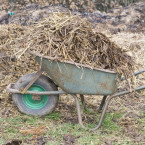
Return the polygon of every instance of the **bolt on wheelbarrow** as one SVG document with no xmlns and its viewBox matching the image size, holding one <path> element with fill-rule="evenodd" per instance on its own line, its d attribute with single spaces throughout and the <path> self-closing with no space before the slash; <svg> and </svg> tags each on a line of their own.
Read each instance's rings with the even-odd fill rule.
<svg viewBox="0 0 145 145">
<path fill-rule="evenodd" d="M 58 102 L 59 94 L 70 94 L 74 97 L 76 104 L 77 111 L 79 124 L 84 128 L 85 128 L 82 121 L 81 111 L 79 102 L 77 94 L 80 94 L 81 100 L 84 105 L 84 95 L 100 95 L 104 96 L 100 105 L 99 110 L 103 110 L 102 111 L 98 125 L 90 131 L 96 131 L 101 125 L 108 106 L 112 98 L 131 93 L 131 91 L 125 91 L 117 92 L 117 87 L 116 80 L 118 76 L 115 72 L 107 70 L 99 69 L 91 69 L 87 66 L 76 63 L 66 62 L 61 62 L 53 58 L 45 56 L 38 54 L 30 53 L 35 56 L 36 61 L 40 64 L 41 68 L 37 73 L 29 74 L 23 76 L 14 84 L 9 84 L 7 87 L 7 92 L 12 93 L 13 102 L 18 108 L 22 113 L 33 115 L 45 115 L 51 113 L 55 108 Z M 145 89 L 145 84 L 136 88 L 136 91 Z M 145 72 L 145 68 L 141 71 L 134 74 L 136 75 Z M 49 78 L 41 74 L 44 72 L 48 74 Z M 58 87 L 62 89 L 62 91 L 58 91 Z"/>
</svg>

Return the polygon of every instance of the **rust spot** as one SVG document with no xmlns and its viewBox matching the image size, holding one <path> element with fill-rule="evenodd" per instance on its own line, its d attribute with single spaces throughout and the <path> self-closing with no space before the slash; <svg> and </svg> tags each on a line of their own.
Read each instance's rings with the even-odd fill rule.
<svg viewBox="0 0 145 145">
<path fill-rule="evenodd" d="M 34 100 L 41 100 L 41 97 L 38 95 L 33 95 L 32 98 Z"/>
<path fill-rule="evenodd" d="M 100 83 L 100 85 L 101 89 L 106 90 L 108 90 L 108 83 L 106 82 L 102 82 L 104 83 Z"/>
<path fill-rule="evenodd" d="M 100 91 L 96 91 L 96 94 L 94 95 L 100 95 L 102 93 Z"/>
</svg>

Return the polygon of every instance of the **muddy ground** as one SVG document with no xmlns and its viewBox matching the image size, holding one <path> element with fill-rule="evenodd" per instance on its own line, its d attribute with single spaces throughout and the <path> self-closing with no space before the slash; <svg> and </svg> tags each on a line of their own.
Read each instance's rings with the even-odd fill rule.
<svg viewBox="0 0 145 145">
<path fill-rule="evenodd" d="M 107 13 L 111 9 L 115 7 L 120 6 L 120 7 L 129 5 L 131 3 L 139 2 L 140 0 L 107 0 L 22 0 L 24 1 L 16 0 L 0 0 L 0 10 L 8 11 L 12 11 L 20 9 L 25 7 L 26 5 L 36 3 L 34 4 L 43 5 L 50 5 L 48 6 L 55 5 L 62 5 L 62 6 L 70 9 L 71 10 L 76 10 L 81 12 L 86 11 L 92 12 L 97 9 L 101 11 L 106 11 Z"/>
<path fill-rule="evenodd" d="M 145 31 L 145 12 L 144 14 L 145 8 L 145 2 L 138 2 L 140 3 L 135 3 L 130 5 L 126 7 L 117 7 L 113 9 L 108 13 L 95 10 L 92 12 L 85 12 L 71 11 L 74 14 L 79 15 L 91 22 L 92 24 L 97 30 L 103 32 L 101 31 L 107 30 L 113 34 L 124 31 L 127 32 L 132 32 L 136 33 Z M 37 21 L 39 21 L 49 16 L 50 13 L 60 11 L 60 12 L 64 12 L 66 13 L 70 11 L 69 9 L 62 6 L 56 6 L 42 5 L 34 4 L 30 4 L 28 5 L 27 5 L 23 8 L 19 10 L 14 10 L 15 14 L 12 16 L 7 17 L 4 19 L 0 21 L 0 24 L 17 23 L 15 24 L 29 25 L 33 24 Z M 1 14 L 5 13 L 5 11 L 2 11 Z"/>
<path fill-rule="evenodd" d="M 104 33 L 111 39 L 117 43 L 125 49 L 129 50 L 130 55 L 135 56 L 136 60 L 142 65 L 138 68 L 145 68 L 144 59 L 145 61 L 145 44 L 144 40 L 145 36 L 145 2 L 140 2 L 138 3 L 132 4 L 124 8 L 120 7 L 115 8 L 109 13 L 97 11 L 91 12 L 84 12 L 72 11 L 72 13 L 84 17 L 90 21 L 95 29 Z M 140 142 L 145 142 L 145 135 L 140 134 L 140 129 L 145 127 L 139 124 L 138 119 L 144 118 L 145 104 L 145 92 L 139 92 L 139 93 L 123 96 L 119 98 L 113 99 L 109 107 L 108 112 L 123 112 L 124 114 L 120 121 L 117 123 L 123 128 L 122 133 L 130 138 L 136 145 Z M 17 81 L 22 75 L 36 71 L 38 67 L 29 55 L 21 57 L 23 58 L 19 61 L 11 60 L 7 61 L 3 60 L 3 63 L 5 63 L 5 67 L 1 68 L 0 77 L 1 84 L 0 89 L 1 93 L 0 98 L 0 117 L 5 118 L 12 116 L 19 115 L 19 113 L 13 104 L 11 99 L 11 95 L 7 94 L 5 89 L 8 83 Z M 11 23 L 15 23 L 25 25 L 33 25 L 35 22 L 47 17 L 51 13 L 55 11 L 67 12 L 70 10 L 61 6 L 54 6 L 46 5 L 44 6 L 36 4 L 30 4 L 19 10 L 16 10 L 14 15 L 2 20 L 0 23 L 2 25 Z M 62 113 L 61 120 L 62 123 L 70 121 L 73 125 L 77 123 L 77 117 L 73 110 L 74 110 L 75 106 L 74 101 L 70 96 L 63 96 L 57 108 L 57 111 Z M 101 96 L 85 96 L 87 105 L 91 109 L 96 112 L 98 107 L 101 100 Z M 137 80 L 137 85 L 145 85 L 145 76 L 140 76 Z M 93 121 L 93 116 L 89 120 L 84 114 L 83 118 L 84 122 L 89 123 Z M 125 83 L 121 83 L 121 88 L 125 88 Z M 69 140 L 67 136 L 64 136 L 64 140 Z M 26 61 L 29 57 L 29 64 Z M 3 56 L 1 51 L 1 56 Z"/>
</svg>

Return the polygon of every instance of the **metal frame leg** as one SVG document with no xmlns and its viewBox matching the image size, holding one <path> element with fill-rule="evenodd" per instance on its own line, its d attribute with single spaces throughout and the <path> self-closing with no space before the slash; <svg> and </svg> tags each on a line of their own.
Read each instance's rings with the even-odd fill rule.
<svg viewBox="0 0 145 145">
<path fill-rule="evenodd" d="M 29 81 L 31 82 L 23 89 L 21 93 L 24 94 L 32 85 L 41 75 L 43 72 L 43 70 L 41 69 L 37 72 L 36 73 L 36 74 L 32 80 L 33 81 Z"/>
<path fill-rule="evenodd" d="M 105 115 L 106 111 L 108 107 L 109 103 L 113 97 L 116 97 L 112 95 L 111 97 L 110 95 L 106 102 L 104 108 L 100 117 L 100 119 L 98 125 L 94 128 L 89 131 L 95 131 L 99 128 L 100 128 L 101 125 Z M 79 102 L 79 101 L 76 95 L 72 94 L 73 98 L 74 97 L 76 103 L 78 118 L 79 123 L 83 129 L 84 128 L 86 127 L 83 125 L 81 113 Z"/>
<path fill-rule="evenodd" d="M 105 103 L 107 96 L 103 96 L 103 98 L 100 105 L 98 109 L 98 111 L 101 111 Z"/>
<path fill-rule="evenodd" d="M 76 95 L 72 94 L 72 95 L 74 98 L 76 103 L 77 111 L 78 118 L 79 124 L 80 124 L 82 128 L 86 128 L 85 127 L 83 124 L 82 120 L 81 111 L 79 103 L 79 101 Z"/>
<path fill-rule="evenodd" d="M 80 96 L 82 104 L 82 113 L 85 109 L 86 111 L 86 107 L 84 95 L 79 94 L 81 95 Z"/>
<path fill-rule="evenodd" d="M 108 97 L 108 98 L 105 104 L 104 108 L 100 117 L 99 123 L 98 124 L 95 128 L 91 129 L 91 131 L 95 131 L 99 128 L 100 128 L 101 125 L 105 115 L 107 109 L 110 102 L 112 98 L 118 97 L 123 95 L 128 94 L 130 93 L 134 91 L 133 89 L 131 92 L 129 91 L 131 90 L 127 91 L 129 90 L 125 91 L 124 91 L 116 93 Z M 139 87 L 138 88 L 137 86 L 136 91 L 145 89 L 145 85 Z"/>
<path fill-rule="evenodd" d="M 99 128 L 100 128 L 101 125 L 105 115 L 107 109 L 110 102 L 113 97 L 114 99 L 114 96 L 109 96 L 105 104 L 104 108 L 100 117 L 100 119 L 98 124 L 95 128 L 91 129 L 91 131 L 95 131 Z"/>
</svg>

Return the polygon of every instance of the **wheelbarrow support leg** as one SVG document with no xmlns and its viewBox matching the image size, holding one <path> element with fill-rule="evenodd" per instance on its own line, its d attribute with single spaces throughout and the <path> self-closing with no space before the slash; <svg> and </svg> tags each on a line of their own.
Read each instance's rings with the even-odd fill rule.
<svg viewBox="0 0 145 145">
<path fill-rule="evenodd" d="M 95 128 L 90 131 L 95 131 L 99 128 L 100 128 L 101 125 L 105 115 L 107 109 L 110 102 L 112 98 L 119 97 L 119 96 L 128 94 L 134 91 L 134 90 L 130 92 L 130 90 L 128 91 L 129 90 L 125 91 L 124 91 L 113 94 L 114 95 L 109 96 L 105 104 L 104 108 L 100 117 L 100 119 L 98 125 L 97 124 L 96 128 Z M 137 86 L 136 91 L 145 89 L 145 85 L 139 87 L 138 88 Z"/>
<path fill-rule="evenodd" d="M 105 103 L 107 96 L 104 96 L 98 109 L 98 111 L 101 111 Z"/>
<path fill-rule="evenodd" d="M 100 117 L 99 123 L 98 123 L 97 127 L 96 127 L 90 130 L 92 131 L 96 131 L 101 125 L 105 114 L 110 101 L 114 96 L 110 96 L 107 100 L 102 113 Z M 72 94 L 73 98 L 74 97 L 76 103 L 78 118 L 79 124 L 80 124 L 82 128 L 86 128 L 85 127 L 83 124 L 82 120 L 81 111 L 78 99 L 76 95 Z"/>
<path fill-rule="evenodd" d="M 81 100 L 82 104 L 82 110 L 81 108 L 82 112 L 87 109 L 86 108 L 86 107 L 84 95 L 80 95 Z"/>
<path fill-rule="evenodd" d="M 41 69 L 37 72 L 36 73 L 36 74 L 33 79 L 34 80 L 30 81 L 30 83 L 23 89 L 22 93 L 23 95 L 26 91 L 27 93 L 27 91 L 31 86 L 40 76 L 43 72 L 43 70 Z"/>
<path fill-rule="evenodd" d="M 109 97 L 106 102 L 104 108 L 100 117 L 99 123 L 98 124 L 95 128 L 91 129 L 91 131 L 95 131 L 99 128 L 100 128 L 101 125 L 105 115 L 106 111 L 111 100 L 114 96 L 109 96 Z"/>
<path fill-rule="evenodd" d="M 73 98 L 74 97 L 76 104 L 78 117 L 79 124 L 80 124 L 82 128 L 86 128 L 85 127 L 83 124 L 82 120 L 81 111 L 79 103 L 79 101 L 76 95 L 72 94 Z"/>
</svg>

